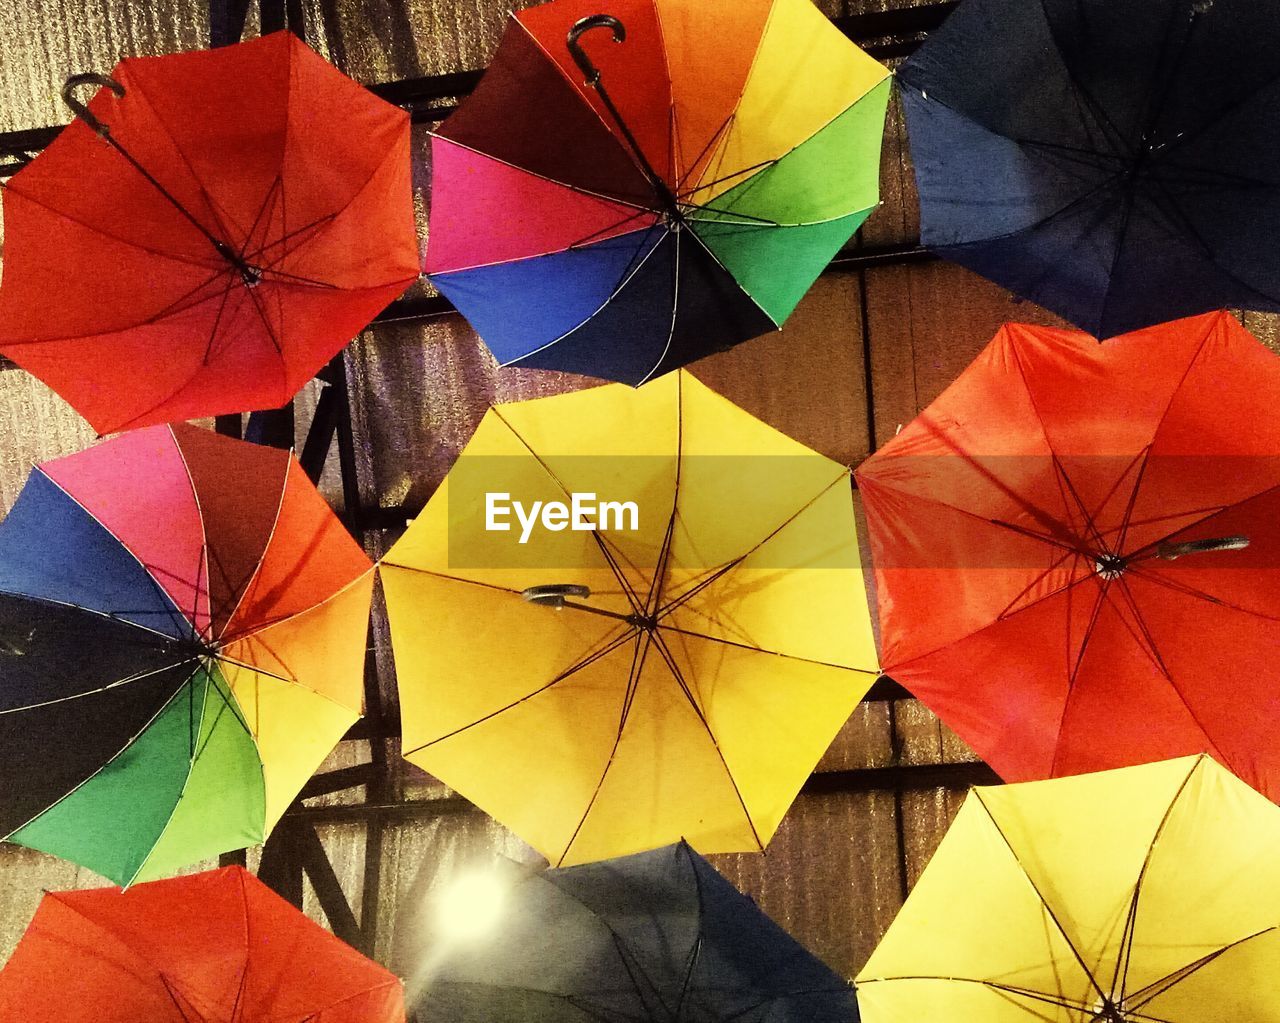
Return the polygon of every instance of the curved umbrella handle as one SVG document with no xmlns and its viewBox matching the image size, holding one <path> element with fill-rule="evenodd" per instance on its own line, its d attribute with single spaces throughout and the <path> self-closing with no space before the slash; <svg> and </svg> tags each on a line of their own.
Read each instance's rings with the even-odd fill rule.
<svg viewBox="0 0 1280 1023">
<path fill-rule="evenodd" d="M 84 73 L 68 77 L 61 90 L 61 98 L 77 117 L 83 121 L 100 136 L 105 137 L 110 134 L 109 126 L 100 121 L 85 105 L 74 97 L 74 90 L 89 85 L 93 85 L 110 89 L 117 97 L 122 98 L 125 94 L 125 87 L 110 77 L 93 73 Z"/>
<path fill-rule="evenodd" d="M 575 62 L 586 76 L 585 85 L 597 89 L 600 82 L 601 74 L 579 43 L 580 37 L 587 32 L 599 28 L 611 28 L 615 44 L 626 40 L 626 29 L 622 22 L 616 17 L 606 14 L 595 14 L 581 19 L 574 24 L 567 34 L 567 47 Z"/>
<path fill-rule="evenodd" d="M 1158 546 L 1157 553 L 1160 558 L 1171 561 L 1183 555 L 1208 552 L 1246 549 L 1251 542 L 1248 536 L 1238 535 L 1225 537 L 1199 540 L 1177 543 L 1164 542 Z"/>
<path fill-rule="evenodd" d="M 521 593 L 521 597 L 528 602 L 557 609 L 565 607 L 568 597 L 588 598 L 592 593 L 587 586 L 576 584 L 548 584 L 526 588 Z"/>
</svg>

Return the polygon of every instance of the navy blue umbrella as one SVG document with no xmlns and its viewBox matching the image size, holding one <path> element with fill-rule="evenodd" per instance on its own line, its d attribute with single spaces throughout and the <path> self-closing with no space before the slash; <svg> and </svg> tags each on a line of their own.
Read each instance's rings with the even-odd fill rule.
<svg viewBox="0 0 1280 1023">
<path fill-rule="evenodd" d="M 1280 310 L 1280 18 L 1275 3 L 1256 0 L 966 0 L 899 71 L 920 193 L 924 244 L 1103 338 L 1221 307 Z"/>
<path fill-rule="evenodd" d="M 510 896 L 499 933 L 481 944 L 460 945 L 448 953 L 416 1005 L 417 1018 L 455 1023 L 591 1023 L 857 1023 L 853 989 L 783 931 L 686 844 L 680 844 L 623 858 L 522 876 Z"/>
</svg>

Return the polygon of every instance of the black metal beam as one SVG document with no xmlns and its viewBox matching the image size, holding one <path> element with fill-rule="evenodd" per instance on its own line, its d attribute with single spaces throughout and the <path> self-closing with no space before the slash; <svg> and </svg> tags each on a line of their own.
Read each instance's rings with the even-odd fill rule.
<svg viewBox="0 0 1280 1023">
<path fill-rule="evenodd" d="M 299 794 L 298 799 L 306 799 L 348 790 L 355 787 L 371 784 L 377 777 L 377 767 L 373 762 L 331 770 L 314 776 L 308 781 Z"/>
<path fill-rule="evenodd" d="M 872 55 L 882 60 L 905 56 L 918 45 L 918 37 L 939 26 L 956 5 L 955 0 L 833 18 L 833 24 Z M 392 103 L 405 109 L 418 121 L 429 122 L 439 120 L 448 108 L 441 106 L 442 101 L 462 98 L 472 92 L 484 73 L 480 68 L 460 72 L 371 84 L 371 91 Z M 225 45 L 239 38 L 243 30 L 249 0 L 210 0 L 212 45 Z M 61 125 L 0 133 L 0 157 L 8 155 L 21 159 L 42 149 L 61 131 Z M 284 10 L 282 27 L 288 26 L 295 31 L 301 32 L 301 5 L 299 0 L 263 0 L 263 28 L 276 27 Z"/>
<path fill-rule="evenodd" d="M 325 849 L 314 826 L 307 822 L 295 822 L 293 826 L 297 828 L 297 846 L 301 865 L 314 890 L 332 931 L 337 937 L 351 946 L 367 953 L 372 953 L 373 935 L 362 931 Z"/>
<path fill-rule="evenodd" d="M 989 766 L 979 762 L 961 762 L 931 765 L 904 765 L 815 773 L 806 782 L 800 792 L 811 795 L 967 788 L 971 786 L 1001 784 L 1001 780 Z M 460 795 L 445 798 L 410 801 L 371 802 L 362 804 L 290 808 L 282 822 L 293 821 L 311 824 L 366 821 L 375 816 L 391 821 L 417 820 L 483 812 Z"/>
</svg>

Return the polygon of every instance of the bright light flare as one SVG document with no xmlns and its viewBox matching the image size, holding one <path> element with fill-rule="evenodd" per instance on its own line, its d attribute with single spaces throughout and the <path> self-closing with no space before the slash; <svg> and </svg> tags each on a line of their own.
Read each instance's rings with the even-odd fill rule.
<svg viewBox="0 0 1280 1023">
<path fill-rule="evenodd" d="M 491 934 L 496 928 L 504 912 L 508 885 L 500 875 L 491 870 L 470 870 L 453 879 L 440 893 L 435 900 L 435 918 L 441 937 L 453 941 L 473 941 Z"/>
</svg>

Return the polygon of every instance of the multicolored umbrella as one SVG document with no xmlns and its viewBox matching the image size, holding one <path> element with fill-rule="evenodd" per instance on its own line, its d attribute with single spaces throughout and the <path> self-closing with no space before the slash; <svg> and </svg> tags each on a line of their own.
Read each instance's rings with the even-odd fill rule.
<svg viewBox="0 0 1280 1023">
<path fill-rule="evenodd" d="M 1280 704 L 1272 680 L 1280 623 L 1280 432 L 1273 412 L 1280 362 L 1228 315 L 1220 312 L 1145 330 L 1103 345 L 1077 332 L 1009 324 L 953 385 L 856 472 L 875 558 L 884 670 L 932 708 L 1007 780 L 1031 780 L 1207 751 L 1263 792 L 1280 799 Z"/>
<path fill-rule="evenodd" d="M 404 1023 L 403 993 L 400 980 L 315 924 L 241 868 L 229 868 L 139 885 L 127 891 L 104 889 L 46 893 L 31 924 L 0 975 L 0 1021 L 7 1023 L 37 1019 L 51 1023 L 330 1023 Z"/>
<path fill-rule="evenodd" d="M 1280 45 L 1280 21 L 1268 4 L 1239 0 L 966 0 L 899 70 L 920 196 L 922 241 L 929 247 L 1104 338 L 1222 307 L 1280 311 L 1280 262 L 1275 243 L 1280 227 L 1280 109 L 1275 93 L 1275 54 Z"/>
<path fill-rule="evenodd" d="M 890 72 L 847 41 L 808 0 L 749 0 L 719 5 L 697 0 L 558 0 L 514 14 L 493 62 L 476 90 L 433 140 L 433 185 L 427 267 L 433 283 L 459 307 L 502 364 L 570 371 L 635 384 L 781 326 L 827 263 L 877 205 L 880 149 Z"/>
<path fill-rule="evenodd" d="M 212 51 L 122 61 L 110 77 L 73 77 L 64 93 L 79 115 L 40 156 L 10 180 L 4 192 L 5 261 L 0 293 L 0 352 L 45 381 L 102 433 L 179 420 L 282 405 L 419 274 L 410 178 L 408 116 L 339 73 L 288 32 Z M 85 109 L 70 89 L 87 83 L 104 86 Z"/>
<path fill-rule="evenodd" d="M 762 849 L 819 759 L 877 674 L 847 469 L 780 434 L 681 372 L 634 390 L 617 385 L 496 407 L 488 413 L 445 481 L 381 566 L 399 680 L 405 756 L 470 799 L 559 865 L 595 860 L 661 846 L 684 837 L 704 852 Z"/>
<path fill-rule="evenodd" d="M 485 940 L 444 949 L 415 1005 L 423 1019 L 497 1023 L 661 1020 L 720 1023 L 857 1023 L 858 1015 L 852 987 L 802 947 L 684 842 L 664 848 L 601 863 L 521 876 L 514 867 L 497 932 Z"/>
<path fill-rule="evenodd" d="M 1226 1020 L 1280 1022 L 1280 810 L 1205 756 L 1200 756 L 1068 779 L 973 790 L 882 942 L 856 980 L 859 1005 L 866 1023 L 915 1023 L 924 1019 L 974 1023 L 1216 1023 Z"/>
<path fill-rule="evenodd" d="M 186 864 L 263 840 L 311 774 L 360 714 L 372 566 L 290 455 L 185 425 L 135 432 L 35 469 L 0 530 L 0 772 L 7 781 L 0 799 L 0 837 L 76 861 L 121 884 L 164 875 Z"/>
</svg>

